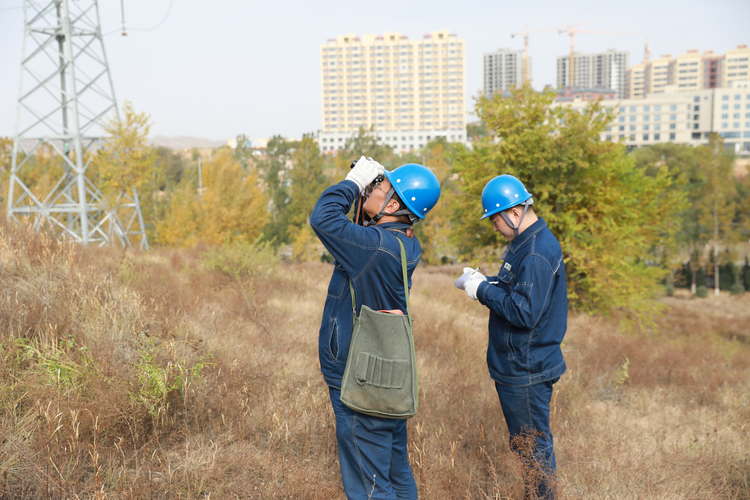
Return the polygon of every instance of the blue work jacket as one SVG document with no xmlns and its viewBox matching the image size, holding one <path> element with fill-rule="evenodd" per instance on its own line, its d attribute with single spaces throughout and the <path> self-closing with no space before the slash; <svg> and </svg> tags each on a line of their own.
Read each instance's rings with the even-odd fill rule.
<svg viewBox="0 0 750 500">
<path fill-rule="evenodd" d="M 508 247 L 505 259 L 497 276 L 487 276 L 487 282 L 481 283 L 477 291 L 477 299 L 490 309 L 489 326 L 489 340 L 487 360 L 492 379 L 503 385 L 521 387 L 556 379 L 567 370 L 560 346 L 566 331 L 568 310 L 565 269 L 560 244 L 541 217 L 520 234 Z"/>
<path fill-rule="evenodd" d="M 345 180 L 325 190 L 317 201 L 310 220 L 311 226 L 322 243 L 335 259 L 333 273 L 328 288 L 319 335 L 319 361 L 324 378 L 329 387 L 340 388 L 344 372 L 353 330 L 354 315 L 349 284 L 350 279 L 356 295 L 357 313 L 363 304 L 374 310 L 400 310 L 406 314 L 407 308 L 402 269 L 400 247 L 397 238 L 404 244 L 407 260 L 408 283 L 411 287 L 411 276 L 421 257 L 421 247 L 416 237 L 408 238 L 403 232 L 411 226 L 401 222 L 390 222 L 368 227 L 359 226 L 348 219 L 346 215 L 360 191 L 354 182 Z"/>
</svg>

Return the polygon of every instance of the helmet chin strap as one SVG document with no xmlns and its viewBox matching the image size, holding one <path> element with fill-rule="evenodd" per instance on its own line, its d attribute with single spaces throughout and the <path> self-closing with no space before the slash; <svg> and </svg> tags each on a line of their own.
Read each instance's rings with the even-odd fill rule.
<svg viewBox="0 0 750 500">
<path fill-rule="evenodd" d="M 401 215 L 407 215 L 409 219 L 412 224 L 418 219 L 412 212 L 407 209 L 402 209 L 397 211 L 390 214 L 385 214 L 385 208 L 395 193 L 395 190 L 392 186 L 386 195 L 384 203 L 382 206 L 380 211 L 374 216 L 368 220 L 366 220 L 364 224 L 365 226 L 376 225 L 383 216 L 388 215 L 396 216 Z"/>
<path fill-rule="evenodd" d="M 519 231 L 529 206 L 534 202 L 527 201 L 523 203 L 524 208 L 521 217 L 517 226 L 513 224 L 513 223 L 509 217 L 506 213 L 506 211 L 502 211 L 501 215 L 506 222 L 514 231 L 514 239 L 518 237 Z"/>
</svg>

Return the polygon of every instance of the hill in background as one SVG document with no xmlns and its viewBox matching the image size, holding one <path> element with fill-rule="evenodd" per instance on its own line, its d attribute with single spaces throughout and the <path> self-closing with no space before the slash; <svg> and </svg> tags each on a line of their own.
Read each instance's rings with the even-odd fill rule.
<svg viewBox="0 0 750 500">
<path fill-rule="evenodd" d="M 154 136 L 149 139 L 149 143 L 157 147 L 161 146 L 175 150 L 195 148 L 217 148 L 226 145 L 226 141 L 220 141 L 189 136 Z"/>
</svg>

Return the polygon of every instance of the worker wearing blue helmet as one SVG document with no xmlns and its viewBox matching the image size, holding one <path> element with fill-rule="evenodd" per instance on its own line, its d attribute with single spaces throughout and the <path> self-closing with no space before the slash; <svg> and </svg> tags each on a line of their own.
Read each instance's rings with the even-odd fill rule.
<svg viewBox="0 0 750 500">
<path fill-rule="evenodd" d="M 503 262 L 497 276 L 484 276 L 468 267 L 464 271 L 472 274 L 463 287 L 470 298 L 478 301 L 489 309 L 489 341 L 487 359 L 490 374 L 494 381 L 511 438 L 511 447 L 518 451 L 524 435 L 534 442 L 533 456 L 521 454 L 525 465 L 531 468 L 527 483 L 527 496 L 534 498 L 554 498 L 556 465 L 549 417 L 552 386 L 566 370 L 560 345 L 566 332 L 568 312 L 565 268 L 561 246 L 544 221 L 535 214 L 532 195 L 518 179 L 510 175 L 502 175 L 489 180 L 482 193 L 483 219 L 489 218 L 495 231 L 500 232 L 509 243 L 503 256 Z"/>
<path fill-rule="evenodd" d="M 319 357 L 322 374 L 327 385 L 335 417 L 341 475 L 345 492 L 348 499 L 387 499 L 412 500 L 417 498 L 416 484 L 408 461 L 406 420 L 374 417 L 353 410 L 340 402 L 341 386 L 352 336 L 354 315 L 365 305 L 376 311 L 407 312 L 399 239 L 403 243 L 406 255 L 408 284 L 421 256 L 421 247 L 412 229 L 413 223 L 424 219 L 440 198 L 440 186 L 437 178 L 427 167 L 415 164 L 406 164 L 389 172 L 373 159 L 362 157 L 353 166 L 346 179 L 323 192 L 316 204 L 310 220 L 311 226 L 322 243 L 335 259 L 319 333 Z M 356 199 L 354 221 L 346 216 Z M 355 293 L 357 311 L 353 311 L 350 283 Z"/>
</svg>

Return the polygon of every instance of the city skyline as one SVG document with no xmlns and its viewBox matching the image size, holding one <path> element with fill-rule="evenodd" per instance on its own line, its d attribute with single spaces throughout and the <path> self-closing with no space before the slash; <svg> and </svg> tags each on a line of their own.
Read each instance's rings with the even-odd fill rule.
<svg viewBox="0 0 750 500">
<path fill-rule="evenodd" d="M 376 11 L 335 1 L 312 4 L 304 2 L 280 2 L 274 5 L 250 6 L 240 2 L 225 1 L 209 9 L 191 0 L 173 5 L 165 0 L 142 5 L 125 2 L 127 37 L 120 36 L 121 19 L 119 5 L 100 4 L 103 31 L 119 105 L 129 99 L 137 110 L 149 113 L 154 123 L 152 135 L 201 137 L 222 140 L 243 132 L 250 137 L 264 137 L 276 134 L 295 136 L 321 129 L 322 114 L 319 48 L 321 41 L 348 32 L 367 33 L 400 32 L 412 39 L 420 39 L 425 33 L 447 29 L 466 41 L 466 111 L 473 110 L 473 98 L 483 89 L 482 54 L 506 47 L 515 51 L 523 48 L 522 37 L 510 38 L 529 24 L 529 30 L 594 20 L 591 29 L 639 32 L 637 36 L 577 35 L 575 51 L 585 53 L 602 52 L 610 48 L 629 52 L 631 66 L 641 61 L 646 36 L 653 54 L 679 54 L 691 49 L 723 53 L 747 41 L 743 21 L 750 13 L 750 3 L 738 1 L 713 2 L 709 12 L 704 2 L 681 2 L 676 10 L 673 5 L 636 2 L 623 9 L 572 1 L 561 11 L 557 3 L 547 2 L 534 6 L 514 6 L 510 3 L 464 2 L 458 11 L 454 3 L 437 1 L 428 12 L 417 4 L 385 1 Z M 0 0 L 0 136 L 14 136 L 23 22 L 22 0 Z M 555 59 L 569 52 L 569 38 L 553 31 L 529 36 L 529 53 L 534 62 L 532 86 L 539 90 L 555 81 Z"/>
</svg>

